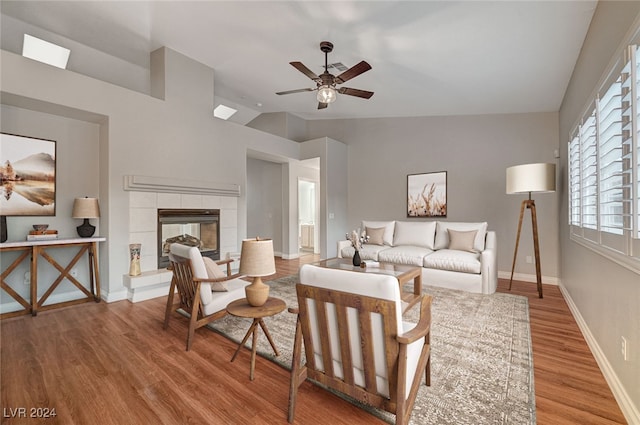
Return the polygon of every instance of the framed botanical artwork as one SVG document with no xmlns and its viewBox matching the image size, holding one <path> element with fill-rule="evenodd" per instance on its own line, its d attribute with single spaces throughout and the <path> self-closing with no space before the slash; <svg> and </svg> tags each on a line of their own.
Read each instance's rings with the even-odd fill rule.
<svg viewBox="0 0 640 425">
<path fill-rule="evenodd" d="M 10 134 L 0 133 L 0 177 L 2 186 L 0 200 L 0 216 L 55 216 L 56 184 L 56 142 L 52 140 L 40 139 Z"/>
<path fill-rule="evenodd" d="M 407 217 L 447 217 L 447 171 L 429 173 L 413 174 L 407 176 Z"/>
</svg>

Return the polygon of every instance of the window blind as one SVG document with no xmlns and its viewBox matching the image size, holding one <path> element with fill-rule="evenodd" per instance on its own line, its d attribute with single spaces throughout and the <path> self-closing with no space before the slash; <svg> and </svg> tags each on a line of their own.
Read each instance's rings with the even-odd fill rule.
<svg viewBox="0 0 640 425">
<path fill-rule="evenodd" d="M 569 145 L 569 153 L 568 157 L 569 161 L 569 183 L 570 187 L 569 194 L 569 223 L 574 226 L 581 226 L 581 176 L 580 172 L 581 168 L 580 153 L 580 140 L 577 130 Z"/>
<path fill-rule="evenodd" d="M 597 162 L 598 156 L 597 152 L 596 129 L 596 113 L 595 108 L 580 127 L 580 141 L 581 147 L 580 151 L 581 165 L 581 195 L 582 225 L 584 228 L 597 229 L 597 213 L 598 209 L 597 192 L 598 187 L 597 182 Z"/>
<path fill-rule="evenodd" d="M 598 215 L 600 231 L 622 235 L 624 226 L 623 172 L 622 151 L 622 109 L 621 78 L 617 79 L 597 102 L 597 129 L 598 177 L 599 189 L 597 198 L 599 205 Z"/>
</svg>

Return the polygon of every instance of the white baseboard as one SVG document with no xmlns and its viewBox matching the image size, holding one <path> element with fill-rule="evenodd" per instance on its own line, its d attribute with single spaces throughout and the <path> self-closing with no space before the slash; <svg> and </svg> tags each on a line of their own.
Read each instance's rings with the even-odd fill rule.
<svg viewBox="0 0 640 425">
<path fill-rule="evenodd" d="M 537 279 L 536 275 L 519 273 L 514 273 L 513 280 L 537 283 Z M 560 283 L 560 279 L 556 277 L 546 276 L 542 275 L 542 283 L 545 284 L 556 285 L 557 287 Z M 498 277 L 502 279 L 510 279 L 511 275 L 511 271 L 498 271 Z"/>
<path fill-rule="evenodd" d="M 102 300 L 108 303 L 120 301 L 128 299 L 127 298 L 127 289 L 125 288 L 121 288 L 121 289 L 117 291 L 113 291 L 105 292 L 103 289 L 101 292 L 101 296 Z"/>
<path fill-rule="evenodd" d="M 617 402 L 623 414 L 630 425 L 640 425 L 640 412 L 622 385 L 610 363 L 597 342 L 572 299 L 566 288 L 561 283 L 559 287 L 577 323 L 587 343 Z"/>
<path fill-rule="evenodd" d="M 287 260 L 296 259 L 300 257 L 299 253 L 296 253 L 292 254 L 283 254 L 281 255 L 282 259 Z"/>
</svg>

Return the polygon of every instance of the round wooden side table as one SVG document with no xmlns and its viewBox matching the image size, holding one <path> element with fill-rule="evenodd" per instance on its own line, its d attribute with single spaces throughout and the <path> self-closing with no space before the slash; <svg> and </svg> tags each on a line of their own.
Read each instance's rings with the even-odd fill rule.
<svg viewBox="0 0 640 425">
<path fill-rule="evenodd" d="M 252 335 L 251 359 L 250 370 L 250 380 L 254 380 L 255 362 L 257 343 L 257 329 L 259 325 L 262 329 L 274 351 L 275 355 L 279 355 L 271 336 L 262 318 L 275 315 L 281 312 L 286 308 L 286 304 L 283 300 L 273 297 L 269 297 L 263 306 L 255 307 L 250 305 L 245 298 L 239 299 L 230 303 L 226 309 L 229 314 L 237 317 L 252 318 L 253 322 L 238 347 L 231 360 L 233 362 L 241 349 L 244 346 L 250 335 Z"/>
</svg>

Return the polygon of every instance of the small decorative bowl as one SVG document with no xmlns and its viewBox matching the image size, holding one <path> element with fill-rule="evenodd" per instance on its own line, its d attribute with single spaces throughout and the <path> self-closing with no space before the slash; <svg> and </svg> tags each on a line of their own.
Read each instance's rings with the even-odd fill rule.
<svg viewBox="0 0 640 425">
<path fill-rule="evenodd" d="M 47 224 L 34 224 L 33 227 L 34 230 L 38 232 L 43 233 L 47 230 L 49 225 Z"/>
</svg>

